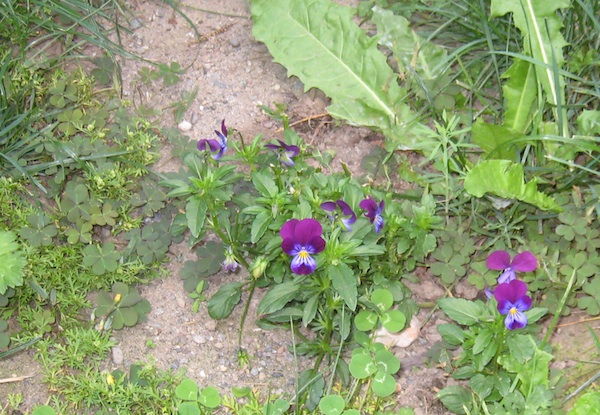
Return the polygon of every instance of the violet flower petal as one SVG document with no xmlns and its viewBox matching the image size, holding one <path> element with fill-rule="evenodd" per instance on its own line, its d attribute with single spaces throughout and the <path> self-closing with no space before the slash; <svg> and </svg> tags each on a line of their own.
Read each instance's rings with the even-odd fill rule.
<svg viewBox="0 0 600 415">
<path fill-rule="evenodd" d="M 529 272 L 534 271 L 537 267 L 537 261 L 534 255 L 530 251 L 526 251 L 516 255 L 513 259 L 511 263 L 511 268 L 516 271 L 523 272 Z"/>
<path fill-rule="evenodd" d="M 491 253 L 488 257 L 486 261 L 486 265 L 488 269 L 495 270 L 503 270 L 510 267 L 511 261 L 510 254 L 507 252 L 502 250 L 498 250 Z"/>
<path fill-rule="evenodd" d="M 520 329 L 526 326 L 528 321 L 527 316 L 522 312 L 515 309 L 514 312 L 510 312 L 506 315 L 505 322 L 505 326 L 510 330 Z"/>
</svg>

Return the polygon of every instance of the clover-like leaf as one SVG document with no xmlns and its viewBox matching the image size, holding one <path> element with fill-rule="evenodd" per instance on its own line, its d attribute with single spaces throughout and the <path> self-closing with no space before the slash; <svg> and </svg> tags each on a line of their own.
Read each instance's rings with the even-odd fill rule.
<svg viewBox="0 0 600 415">
<path fill-rule="evenodd" d="M 108 242 L 101 245 L 89 245 L 84 248 L 83 253 L 83 264 L 87 267 L 91 269 L 94 274 L 101 275 L 107 272 L 114 272 L 118 266 L 118 262 L 121 258 L 121 254 L 117 251 L 115 245 L 112 243 Z"/>
<path fill-rule="evenodd" d="M 56 226 L 46 214 L 42 212 L 37 212 L 28 216 L 28 220 L 29 226 L 23 227 L 19 233 L 22 238 L 26 240 L 30 245 L 35 247 L 44 246 L 48 246 L 52 244 L 54 236 L 58 235 L 58 230 Z"/>
</svg>

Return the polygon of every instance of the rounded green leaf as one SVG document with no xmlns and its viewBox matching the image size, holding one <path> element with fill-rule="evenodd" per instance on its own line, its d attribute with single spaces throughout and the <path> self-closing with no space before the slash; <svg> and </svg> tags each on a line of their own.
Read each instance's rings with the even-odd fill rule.
<svg viewBox="0 0 600 415">
<path fill-rule="evenodd" d="M 352 356 L 349 366 L 350 373 L 357 379 L 363 379 L 368 377 L 372 375 L 377 369 L 369 351 L 364 349 L 356 349 Z"/>
<path fill-rule="evenodd" d="M 396 383 L 394 377 L 386 373 L 377 372 L 373 378 L 371 385 L 372 390 L 377 396 L 382 397 L 386 397 L 392 394 L 396 389 Z"/>
<path fill-rule="evenodd" d="M 395 374 L 400 368 L 400 360 L 393 353 L 386 349 L 383 349 L 376 352 L 373 359 L 377 366 L 378 371 L 382 371 L 388 374 Z"/>
<path fill-rule="evenodd" d="M 198 395 L 199 389 L 196 383 L 192 380 L 187 378 L 182 380 L 180 384 L 176 387 L 175 392 L 176 396 L 181 399 L 186 400 L 191 400 L 196 401 Z"/>
<path fill-rule="evenodd" d="M 326 415 L 340 415 L 344 409 L 345 405 L 344 399 L 338 395 L 327 395 L 321 399 L 318 406 L 321 411 Z"/>
<path fill-rule="evenodd" d="M 218 407 L 221 403 L 221 398 L 219 393 L 217 389 L 211 386 L 210 386 L 203 389 L 200 394 L 199 401 L 203 406 L 210 408 L 214 408 Z"/>
<path fill-rule="evenodd" d="M 181 415 L 200 415 L 201 413 L 200 409 L 197 402 L 183 402 L 178 405 L 178 414 Z"/>
<path fill-rule="evenodd" d="M 387 330 L 391 333 L 395 333 L 401 331 L 405 326 L 406 322 L 406 318 L 404 314 L 399 310 L 390 310 L 382 314 L 381 318 L 382 324 L 386 330 Z"/>
<path fill-rule="evenodd" d="M 355 320 L 355 325 L 358 330 L 363 331 L 368 331 L 372 330 L 375 326 L 377 322 L 377 315 L 370 311 L 366 310 L 362 310 L 356 315 Z"/>
<path fill-rule="evenodd" d="M 392 306 L 393 302 L 393 296 L 388 290 L 382 289 L 378 289 L 373 292 L 371 296 L 371 300 L 377 307 L 381 312 L 388 310 Z"/>
</svg>

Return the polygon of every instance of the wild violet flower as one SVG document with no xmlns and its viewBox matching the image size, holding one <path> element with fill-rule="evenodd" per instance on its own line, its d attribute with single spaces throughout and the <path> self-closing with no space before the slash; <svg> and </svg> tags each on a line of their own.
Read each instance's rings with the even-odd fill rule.
<svg viewBox="0 0 600 415">
<path fill-rule="evenodd" d="M 200 151 L 210 151 L 211 157 L 215 160 L 219 160 L 223 155 L 227 149 L 228 145 L 227 144 L 228 131 L 225 124 L 225 120 L 222 120 L 221 127 L 221 131 L 214 130 L 218 138 L 219 139 L 203 139 L 199 141 L 197 146 Z"/>
<path fill-rule="evenodd" d="M 487 268 L 493 270 L 503 270 L 502 274 L 498 277 L 498 284 L 506 283 L 516 279 L 516 272 L 527 272 L 534 271 L 537 267 L 537 261 L 535 257 L 531 252 L 527 251 L 518 254 L 511 260 L 509 252 L 498 250 L 491 253 L 486 262 Z"/>
<path fill-rule="evenodd" d="M 347 203 L 342 200 L 338 200 L 335 202 L 328 201 L 321 204 L 321 208 L 331 213 L 329 216 L 334 222 L 339 219 L 342 223 L 346 231 L 352 231 L 351 225 L 356 221 L 356 215 L 352 209 Z"/>
<path fill-rule="evenodd" d="M 530 308 L 532 304 L 532 299 L 526 295 L 527 291 L 527 285 L 523 282 L 514 278 L 511 282 L 499 284 L 494 291 L 494 296 L 498 302 L 497 309 L 501 315 L 506 315 L 505 322 L 505 326 L 510 330 L 519 329 L 525 327 L 528 321 L 527 316 L 523 313 Z"/>
<path fill-rule="evenodd" d="M 222 264 L 222 269 L 225 271 L 231 272 L 235 272 L 238 268 L 239 267 L 239 263 L 237 262 L 232 250 L 229 246 L 225 254 L 225 259 Z"/>
<path fill-rule="evenodd" d="M 288 145 L 284 142 L 278 139 L 279 145 L 275 144 L 267 144 L 266 147 L 274 151 L 277 155 L 278 160 L 283 164 L 289 167 L 293 166 L 295 162 L 291 159 L 298 155 L 300 151 L 299 147 L 292 145 Z"/>
<path fill-rule="evenodd" d="M 291 219 L 284 224 L 280 230 L 280 234 L 283 240 L 281 247 L 286 254 L 293 256 L 290 267 L 295 274 L 303 275 L 310 274 L 316 269 L 317 264 L 315 259 L 311 256 L 323 251 L 325 247 L 325 240 L 321 237 L 322 233 L 322 227 L 320 223 L 313 219 L 302 219 L 304 220 Z"/>
<path fill-rule="evenodd" d="M 380 232 L 384 225 L 384 220 L 382 215 L 385 204 L 383 200 L 378 203 L 371 197 L 373 196 L 368 196 L 367 199 L 362 200 L 359 205 L 361 208 L 367 211 L 365 215 L 374 225 L 376 233 Z"/>
</svg>

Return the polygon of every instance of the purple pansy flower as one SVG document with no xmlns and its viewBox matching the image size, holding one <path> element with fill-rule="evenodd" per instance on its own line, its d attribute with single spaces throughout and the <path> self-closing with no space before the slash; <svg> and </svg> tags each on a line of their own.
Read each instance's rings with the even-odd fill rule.
<svg viewBox="0 0 600 415">
<path fill-rule="evenodd" d="M 199 141 L 197 146 L 200 151 L 210 151 L 212 159 L 219 160 L 223 155 L 228 148 L 227 141 L 228 131 L 225 125 L 225 120 L 222 120 L 220 132 L 215 129 L 218 139 L 203 139 Z"/>
<path fill-rule="evenodd" d="M 516 272 L 527 272 L 534 271 L 537 267 L 537 261 L 535 257 L 531 252 L 527 251 L 518 254 L 511 260 L 509 252 L 498 250 L 491 253 L 486 262 L 487 268 L 493 270 L 503 270 L 502 274 L 498 277 L 498 283 L 500 284 L 512 281 L 516 278 Z"/>
<path fill-rule="evenodd" d="M 302 219 L 304 220 L 291 219 L 284 224 L 280 230 L 280 234 L 283 240 L 281 247 L 285 253 L 294 257 L 291 262 L 291 270 L 296 274 L 303 275 L 312 273 L 317 268 L 316 260 L 311 256 L 324 250 L 326 244 L 324 239 L 321 237 L 322 231 L 322 227 L 320 223 L 313 219 Z"/>
<path fill-rule="evenodd" d="M 279 145 L 275 144 L 267 144 L 266 147 L 276 152 L 278 160 L 283 164 L 289 167 L 293 166 L 295 162 L 291 159 L 298 155 L 300 151 L 299 147 L 292 145 L 288 145 L 284 142 L 278 139 Z"/>
<path fill-rule="evenodd" d="M 376 233 L 380 232 L 384 225 L 384 220 L 382 215 L 385 204 L 383 200 L 378 203 L 370 196 L 366 197 L 368 198 L 360 202 L 359 206 L 363 209 L 367 211 L 365 215 L 374 225 Z"/>
<path fill-rule="evenodd" d="M 525 327 L 528 321 L 527 316 L 523 313 L 530 308 L 532 304 L 531 298 L 526 295 L 527 291 L 527 285 L 522 281 L 514 279 L 507 283 L 499 284 L 494 291 L 494 296 L 498 302 L 497 308 L 500 314 L 506 315 L 505 322 L 505 326 L 510 330 L 519 329 Z"/>
<path fill-rule="evenodd" d="M 335 202 L 330 202 L 332 201 L 325 202 L 320 205 L 321 208 L 331 213 L 329 216 L 334 222 L 339 218 L 347 232 L 352 230 L 351 226 L 356 220 L 356 215 L 352 209 L 347 203 L 342 200 L 338 200 Z M 338 212 L 338 207 L 341 212 L 341 217 Z"/>
</svg>

